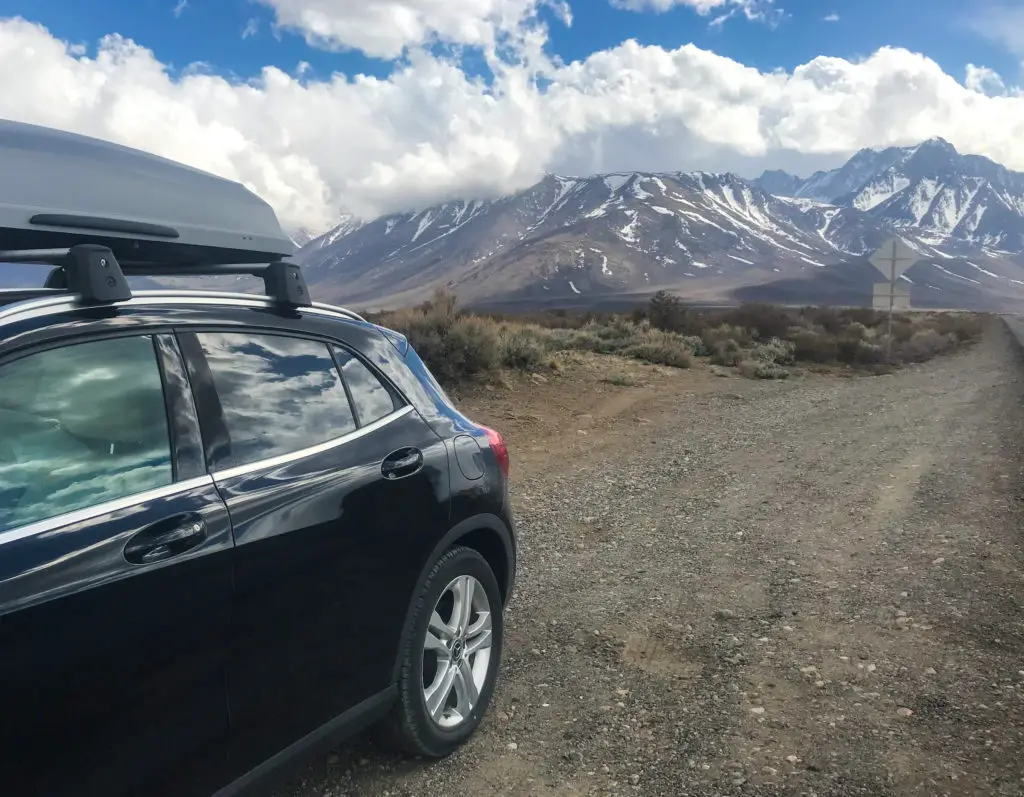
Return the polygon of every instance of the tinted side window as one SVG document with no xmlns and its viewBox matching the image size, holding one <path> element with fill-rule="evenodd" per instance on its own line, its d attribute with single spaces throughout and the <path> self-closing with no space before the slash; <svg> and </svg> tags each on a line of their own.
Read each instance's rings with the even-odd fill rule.
<svg viewBox="0 0 1024 797">
<path fill-rule="evenodd" d="M 341 348 L 335 347 L 334 351 L 352 398 L 360 425 L 367 425 L 389 414 L 399 407 L 400 403 L 393 394 L 366 365 L 349 352 Z"/>
<path fill-rule="evenodd" d="M 0 366 L 0 531 L 171 484 L 173 477 L 167 418 L 161 377 L 152 338 L 146 336 L 93 341 L 45 351 Z"/>
<path fill-rule="evenodd" d="M 253 463 L 329 441 L 354 430 L 356 423 L 344 388 L 327 345 L 319 342 L 284 336 L 242 333 L 199 333 L 197 337 L 207 359 L 222 407 L 224 420 L 231 442 L 232 466 Z"/>
</svg>

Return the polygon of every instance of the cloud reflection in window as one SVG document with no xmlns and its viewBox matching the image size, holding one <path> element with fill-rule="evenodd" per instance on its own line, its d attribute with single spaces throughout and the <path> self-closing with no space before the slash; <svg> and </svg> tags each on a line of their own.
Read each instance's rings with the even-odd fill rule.
<svg viewBox="0 0 1024 797">
<path fill-rule="evenodd" d="M 350 404 L 327 346 L 319 342 L 284 336 L 231 333 L 202 333 L 197 336 L 204 350 L 222 406 L 224 418 L 231 440 L 232 466 L 243 465 L 289 453 L 328 441 L 354 430 L 356 426 Z"/>
<path fill-rule="evenodd" d="M 393 412 L 396 408 L 391 392 L 387 389 L 366 365 L 349 352 L 336 346 L 334 351 L 350 393 L 361 425 L 369 424 Z"/>
<path fill-rule="evenodd" d="M 0 367 L 0 531 L 23 525 L 171 484 L 172 480 L 171 455 L 162 383 L 151 337 L 128 337 L 83 343 L 41 352 Z"/>
</svg>

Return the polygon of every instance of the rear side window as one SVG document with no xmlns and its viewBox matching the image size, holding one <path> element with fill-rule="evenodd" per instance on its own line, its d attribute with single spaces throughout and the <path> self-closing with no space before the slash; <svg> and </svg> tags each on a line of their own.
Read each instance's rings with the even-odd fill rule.
<svg viewBox="0 0 1024 797">
<path fill-rule="evenodd" d="M 355 430 L 357 423 L 328 346 L 320 342 L 284 336 L 241 333 L 199 333 L 197 337 L 205 354 L 220 401 L 225 425 L 230 438 L 233 466 L 245 465 L 298 451 L 333 439 Z"/>
<path fill-rule="evenodd" d="M 0 366 L 0 531 L 6 530 L 171 484 L 173 475 L 168 425 L 161 377 L 152 337 L 139 336 L 87 342 L 41 352 Z"/>
<path fill-rule="evenodd" d="M 362 362 L 351 353 L 339 347 L 334 347 L 335 356 L 341 368 L 345 382 L 348 386 L 360 425 L 366 425 L 387 416 L 401 406 L 400 399 Z"/>
</svg>

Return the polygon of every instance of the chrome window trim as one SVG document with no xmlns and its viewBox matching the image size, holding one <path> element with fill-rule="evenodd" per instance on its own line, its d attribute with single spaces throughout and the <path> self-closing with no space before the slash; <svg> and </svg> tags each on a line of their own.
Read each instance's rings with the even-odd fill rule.
<svg viewBox="0 0 1024 797">
<path fill-rule="evenodd" d="M 106 514 L 131 507 L 145 502 L 172 497 L 202 487 L 213 486 L 214 482 L 211 476 L 206 475 L 152 489 L 45 519 L 26 525 L 0 532 L 0 546 L 70 525 L 85 522 Z"/>
<path fill-rule="evenodd" d="M 134 292 L 131 299 L 110 305 L 115 307 L 178 304 L 193 305 L 245 307 L 256 309 L 269 309 L 278 306 L 272 299 L 255 294 L 189 290 L 144 290 Z M 26 300 L 0 309 L 0 326 L 20 320 L 24 320 L 90 306 L 81 304 L 77 296 L 61 292 L 56 295 Z M 322 303 L 314 302 L 312 306 L 299 308 L 300 312 L 314 315 L 351 320 L 367 323 L 362 316 L 345 308 Z"/>
<path fill-rule="evenodd" d="M 407 405 L 371 423 L 328 441 L 285 454 L 247 464 L 216 471 L 211 474 L 214 482 L 224 481 L 290 463 L 331 450 L 380 429 L 414 411 L 413 405 Z"/>
<path fill-rule="evenodd" d="M 67 526 L 88 521 L 109 513 L 128 508 L 140 503 L 172 497 L 204 486 L 216 486 L 216 480 L 225 480 L 286 464 L 333 449 L 386 426 L 404 416 L 414 412 L 414 406 L 407 405 L 371 423 L 331 440 L 292 452 L 245 465 L 222 470 L 206 475 L 156 488 L 62 514 L 0 532 L 0 546 Z"/>
</svg>

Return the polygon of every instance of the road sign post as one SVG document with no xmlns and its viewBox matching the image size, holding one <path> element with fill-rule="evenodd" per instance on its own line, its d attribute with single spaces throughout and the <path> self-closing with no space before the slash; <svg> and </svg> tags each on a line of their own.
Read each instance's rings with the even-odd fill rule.
<svg viewBox="0 0 1024 797">
<path fill-rule="evenodd" d="M 921 258 L 903 239 L 894 236 L 887 241 L 875 252 L 870 256 L 869 260 L 888 280 L 888 322 L 887 345 L 887 359 L 891 359 L 892 330 L 894 305 L 897 297 L 897 279 L 908 269 Z M 906 306 L 909 307 L 909 291 L 906 293 Z"/>
<path fill-rule="evenodd" d="M 907 310 L 910 305 L 910 285 L 906 281 L 898 279 L 895 283 L 883 282 L 873 284 L 872 308 L 879 310 L 888 311 L 891 302 L 894 311 Z"/>
</svg>

